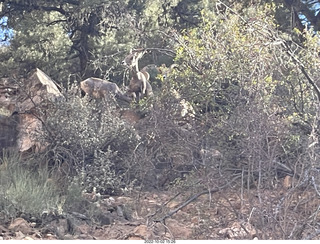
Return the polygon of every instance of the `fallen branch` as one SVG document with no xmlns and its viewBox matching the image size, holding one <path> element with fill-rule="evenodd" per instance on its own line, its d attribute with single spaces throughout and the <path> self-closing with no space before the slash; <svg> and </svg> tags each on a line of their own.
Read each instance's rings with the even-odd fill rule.
<svg viewBox="0 0 320 244">
<path fill-rule="evenodd" d="M 219 191 L 230 185 L 230 184 L 241 177 L 241 175 L 237 175 L 239 176 L 234 177 L 231 181 L 220 187 L 215 188 L 208 190 L 203 191 L 193 196 L 187 200 L 178 207 L 171 211 L 161 218 L 154 220 L 154 222 L 162 222 L 166 219 L 170 217 L 189 204 L 201 196 L 207 194 L 211 194 Z"/>
</svg>

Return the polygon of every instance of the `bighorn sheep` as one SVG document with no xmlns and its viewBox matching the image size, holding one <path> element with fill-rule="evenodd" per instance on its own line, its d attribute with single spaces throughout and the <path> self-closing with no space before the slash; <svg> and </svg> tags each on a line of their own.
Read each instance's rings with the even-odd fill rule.
<svg viewBox="0 0 320 244">
<path fill-rule="evenodd" d="M 142 98 L 146 96 L 147 97 L 149 97 L 153 96 L 152 86 L 150 85 L 149 80 L 150 76 L 148 72 L 144 70 L 139 71 L 138 62 L 141 57 L 145 54 L 146 50 L 144 49 L 139 49 L 135 50 L 131 50 L 129 55 L 122 61 L 122 64 L 128 66 L 130 69 L 132 78 L 131 79 L 129 85 L 129 89 L 127 93 L 127 94 L 131 96 L 138 101 Z"/>
<path fill-rule="evenodd" d="M 117 84 L 101 79 L 92 77 L 80 82 L 80 88 L 87 94 L 95 98 L 99 98 L 106 99 L 106 97 L 110 95 L 114 95 L 117 98 L 125 101 L 130 103 L 131 99 L 122 93 Z"/>
</svg>

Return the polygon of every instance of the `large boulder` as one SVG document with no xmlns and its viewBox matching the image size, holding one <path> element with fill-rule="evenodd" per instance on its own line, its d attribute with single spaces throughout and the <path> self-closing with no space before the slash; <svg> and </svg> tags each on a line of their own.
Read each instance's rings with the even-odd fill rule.
<svg viewBox="0 0 320 244">
<path fill-rule="evenodd" d="M 34 109 L 39 107 L 44 108 L 48 102 L 54 102 L 59 99 L 62 99 L 63 97 L 58 88 L 55 82 L 48 76 L 44 72 L 37 68 L 31 75 L 28 79 L 27 79 L 21 84 L 20 89 L 19 95 L 16 103 L 15 110 L 19 113 L 23 113 L 34 110 Z"/>
<path fill-rule="evenodd" d="M 43 115 L 40 111 L 47 108 L 50 103 L 54 102 L 58 99 L 63 99 L 63 97 L 54 81 L 42 71 L 39 69 L 35 69 L 27 79 L 20 79 L 18 80 L 6 78 L 2 78 L 0 81 L 0 127 L 0 149 L 11 147 L 15 148 L 22 152 L 29 150 L 32 148 L 39 149 L 45 145 L 40 139 L 43 131 L 42 124 L 45 119 Z M 3 140 L 2 138 L 7 138 Z"/>
</svg>

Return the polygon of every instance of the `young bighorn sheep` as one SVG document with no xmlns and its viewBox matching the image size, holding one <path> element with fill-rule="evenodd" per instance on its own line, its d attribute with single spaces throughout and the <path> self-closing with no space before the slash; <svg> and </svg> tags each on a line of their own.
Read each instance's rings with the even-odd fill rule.
<svg viewBox="0 0 320 244">
<path fill-rule="evenodd" d="M 108 96 L 113 95 L 117 98 L 125 101 L 130 103 L 131 99 L 127 96 L 123 94 L 117 85 L 118 84 L 101 79 L 92 77 L 80 82 L 80 88 L 87 94 L 95 98 L 99 98 L 106 99 L 107 97 Z"/>
<path fill-rule="evenodd" d="M 138 101 L 142 98 L 144 97 L 148 97 L 153 96 L 152 86 L 150 85 L 149 80 L 150 76 L 148 72 L 144 70 L 139 71 L 138 62 L 141 57 L 146 53 L 146 49 L 139 49 L 135 50 L 131 50 L 129 55 L 122 61 L 122 64 L 128 66 L 130 69 L 132 78 L 131 79 L 129 85 L 129 89 L 127 93 L 127 94 L 131 96 Z"/>
</svg>

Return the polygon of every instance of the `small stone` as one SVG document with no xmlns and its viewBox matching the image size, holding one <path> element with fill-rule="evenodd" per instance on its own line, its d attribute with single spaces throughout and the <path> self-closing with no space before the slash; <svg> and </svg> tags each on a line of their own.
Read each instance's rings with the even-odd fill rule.
<svg viewBox="0 0 320 244">
<path fill-rule="evenodd" d="M 71 234 L 67 234 L 65 235 L 64 235 L 63 239 L 66 240 L 73 240 L 74 238 Z"/>
<path fill-rule="evenodd" d="M 27 236 L 22 239 L 24 240 L 35 240 L 29 236 Z"/>
<path fill-rule="evenodd" d="M 146 238 L 148 233 L 147 226 L 145 225 L 139 225 L 141 226 L 137 226 L 134 230 L 134 234 L 137 236 L 138 236 Z"/>
<path fill-rule="evenodd" d="M 37 223 L 33 222 L 31 223 L 30 224 L 31 227 L 35 227 Z"/>
<path fill-rule="evenodd" d="M 199 218 L 196 216 L 191 218 L 191 223 L 198 224 L 199 222 Z"/>
</svg>

